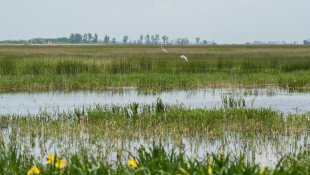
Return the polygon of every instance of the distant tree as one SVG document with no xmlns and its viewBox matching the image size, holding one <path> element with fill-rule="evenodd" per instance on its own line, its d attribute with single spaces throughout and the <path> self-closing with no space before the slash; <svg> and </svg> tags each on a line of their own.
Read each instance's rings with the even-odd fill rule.
<svg viewBox="0 0 310 175">
<path fill-rule="evenodd" d="M 143 35 L 140 35 L 138 42 L 140 44 L 144 43 L 143 42 L 143 38 L 144 39 Z"/>
<path fill-rule="evenodd" d="M 155 36 L 155 44 L 158 44 L 160 40 L 160 36 L 161 35 L 157 34 Z"/>
<path fill-rule="evenodd" d="M 112 38 L 112 43 L 115 44 L 116 44 L 116 38 Z"/>
<path fill-rule="evenodd" d="M 75 37 L 76 36 L 72 33 L 71 33 L 69 38 L 70 42 L 70 43 L 74 43 Z"/>
<path fill-rule="evenodd" d="M 155 36 L 156 35 L 151 35 L 151 43 L 154 44 L 155 44 L 155 39 L 156 41 Z"/>
<path fill-rule="evenodd" d="M 198 37 L 196 37 L 196 44 L 199 44 L 200 40 L 200 38 Z"/>
<path fill-rule="evenodd" d="M 88 41 L 88 34 L 86 32 L 83 36 L 83 43 L 87 43 Z"/>
<path fill-rule="evenodd" d="M 168 43 L 169 37 L 165 35 L 163 36 L 162 37 L 163 43 L 166 44 Z"/>
<path fill-rule="evenodd" d="M 304 45 L 310 45 L 310 39 L 306 40 L 303 41 Z"/>
<path fill-rule="evenodd" d="M 158 44 L 160 39 L 160 35 L 156 34 L 157 35 L 153 35 L 151 36 L 152 44 Z"/>
<path fill-rule="evenodd" d="M 70 43 L 69 38 L 65 37 L 60 37 L 62 38 L 53 38 L 45 39 L 45 42 L 48 43 L 50 42 L 55 43 Z"/>
<path fill-rule="evenodd" d="M 145 38 L 145 40 L 146 44 L 150 44 L 151 43 L 151 39 L 149 34 L 147 34 Z"/>
<path fill-rule="evenodd" d="M 70 39 L 70 43 L 81 43 L 83 39 L 82 35 L 77 33 L 75 34 L 71 33 L 73 34 L 70 34 L 69 41 Z"/>
<path fill-rule="evenodd" d="M 129 38 L 126 34 L 123 38 L 123 43 L 126 44 L 127 44 Z"/>
<path fill-rule="evenodd" d="M 189 44 L 189 39 L 187 38 L 177 38 L 175 42 L 176 44 L 181 45 L 185 45 Z"/>
<path fill-rule="evenodd" d="M 28 39 L 28 43 L 35 44 L 44 44 L 48 42 L 43 38 L 34 38 L 29 40 Z"/>
<path fill-rule="evenodd" d="M 76 36 L 76 43 L 81 43 L 82 41 L 82 35 L 77 33 Z"/>
<path fill-rule="evenodd" d="M 98 43 L 98 35 L 99 34 L 95 33 L 93 39 L 92 38 L 92 43 Z"/>
<path fill-rule="evenodd" d="M 88 33 L 88 41 L 89 43 L 92 42 L 93 38 L 92 34 L 90 33 Z"/>
<path fill-rule="evenodd" d="M 203 40 L 203 44 L 206 45 L 208 44 L 208 41 L 207 40 Z"/>
<path fill-rule="evenodd" d="M 104 43 L 107 44 L 109 43 L 110 39 L 111 38 L 107 35 L 105 35 L 104 39 Z"/>
</svg>

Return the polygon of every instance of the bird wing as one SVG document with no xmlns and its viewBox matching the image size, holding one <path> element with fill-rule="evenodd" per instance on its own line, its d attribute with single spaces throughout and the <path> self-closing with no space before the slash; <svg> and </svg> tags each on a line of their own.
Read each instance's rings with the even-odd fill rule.
<svg viewBox="0 0 310 175">
<path fill-rule="evenodd" d="M 188 61 L 187 57 L 183 55 L 180 56 L 180 57 L 185 60 Z"/>
</svg>

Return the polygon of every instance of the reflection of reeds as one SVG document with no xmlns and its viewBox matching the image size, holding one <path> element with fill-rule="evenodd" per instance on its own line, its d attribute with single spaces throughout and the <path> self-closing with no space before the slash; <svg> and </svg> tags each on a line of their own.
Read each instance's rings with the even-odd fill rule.
<svg viewBox="0 0 310 175">
<path fill-rule="evenodd" d="M 154 143 L 149 147 L 140 146 L 134 153 L 129 153 L 131 158 L 126 158 L 124 163 L 122 160 L 116 160 L 113 164 L 97 158 L 90 156 L 86 149 L 80 152 L 72 155 L 66 155 L 67 159 L 55 157 L 51 160 L 51 155 L 48 156 L 48 161 L 37 160 L 34 155 L 30 155 L 27 151 L 21 152 L 17 147 L 10 145 L 6 147 L 2 144 L 0 146 L 0 174 L 7 174 L 38 174 L 78 174 L 129 174 L 133 173 L 138 174 L 156 174 L 159 172 L 169 174 L 244 174 L 251 175 L 264 174 L 268 175 L 287 174 L 294 174 L 307 175 L 310 170 L 309 168 L 310 158 L 309 152 L 304 152 L 293 156 L 287 155 L 282 158 L 275 167 L 271 166 L 265 167 L 255 163 L 249 163 L 242 154 L 235 158 L 228 153 L 219 151 L 213 154 L 208 154 L 204 156 L 203 160 L 199 160 L 195 158 L 188 158 L 183 152 L 179 152 L 174 149 L 168 152 L 162 144 L 157 145 Z"/>
</svg>

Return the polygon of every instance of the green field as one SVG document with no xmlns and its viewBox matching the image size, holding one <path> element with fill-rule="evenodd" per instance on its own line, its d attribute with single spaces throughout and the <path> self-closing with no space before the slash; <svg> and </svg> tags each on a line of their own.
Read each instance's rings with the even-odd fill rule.
<svg viewBox="0 0 310 175">
<path fill-rule="evenodd" d="M 310 170 L 309 136 L 310 126 L 309 113 L 286 113 L 269 108 L 255 108 L 246 103 L 243 97 L 248 93 L 258 94 L 249 97 L 259 98 L 259 91 L 254 88 L 272 88 L 262 95 L 273 97 L 282 94 L 274 94 L 273 88 L 293 90 L 295 92 L 306 93 L 310 91 L 310 47 L 293 45 L 269 46 L 224 45 L 220 46 L 166 46 L 168 53 L 162 52 L 160 46 L 124 45 L 0 45 L 0 92 L 19 96 L 21 91 L 35 92 L 42 91 L 56 92 L 61 91 L 120 89 L 134 88 L 143 93 L 153 93 L 162 90 L 210 88 L 246 88 L 245 92 L 238 94 L 221 94 L 222 104 L 215 108 L 199 108 L 173 104 L 168 105 L 159 98 L 152 104 L 132 103 L 127 106 L 117 105 L 98 105 L 78 107 L 72 110 L 48 112 L 42 109 L 39 114 L 10 114 L 0 116 L 0 174 L 57 174 L 64 175 L 79 174 L 83 175 L 98 174 L 202 174 L 230 175 L 234 174 L 257 175 L 272 175 L 293 174 L 308 175 Z M 0 95 L 1 106 L 5 111 L 5 104 Z M 187 55 L 188 61 L 179 58 L 180 55 Z"/>
<path fill-rule="evenodd" d="M 304 46 L 183 46 L 166 46 L 169 53 L 165 53 L 157 46 L 110 46 L 88 45 L 82 46 L 76 45 L 70 46 L 1 46 L 0 47 L 0 91 L 31 91 L 54 90 L 69 90 L 88 89 L 97 90 L 111 88 L 134 87 L 142 89 L 183 89 L 207 87 L 254 87 L 277 86 L 306 90 L 310 89 L 310 47 Z M 182 54 L 186 55 L 190 61 L 187 62 L 178 57 Z"/>
</svg>

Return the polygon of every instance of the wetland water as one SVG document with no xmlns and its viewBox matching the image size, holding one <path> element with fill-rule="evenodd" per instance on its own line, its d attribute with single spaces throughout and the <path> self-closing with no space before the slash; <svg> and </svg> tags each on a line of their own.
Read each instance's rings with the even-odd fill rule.
<svg viewBox="0 0 310 175">
<path fill-rule="evenodd" d="M 50 113 L 66 111 L 71 111 L 76 108 L 89 107 L 97 105 L 127 105 L 134 102 L 142 104 L 150 104 L 156 102 L 158 97 L 162 99 L 164 103 L 169 105 L 180 104 L 186 107 L 213 108 L 219 108 L 223 106 L 222 98 L 228 96 L 237 99 L 243 98 L 247 107 L 261 108 L 261 107 L 273 109 L 285 113 L 297 113 L 302 114 L 310 112 L 310 93 L 293 92 L 283 89 L 209 89 L 187 90 L 179 90 L 150 93 L 144 93 L 134 89 L 126 89 L 119 91 L 112 90 L 100 91 L 87 91 L 65 92 L 50 92 L 28 93 L 8 93 L 0 94 L 0 115 L 34 115 L 38 114 L 42 111 Z"/>
<path fill-rule="evenodd" d="M 115 139 L 97 135 L 92 137 L 88 130 L 91 128 L 81 128 L 76 132 L 61 132 L 53 136 L 41 131 L 34 135 L 27 135 L 17 134 L 17 139 L 22 149 L 28 149 L 32 154 L 45 160 L 47 154 L 55 151 L 61 154 L 72 153 L 76 153 L 82 150 L 87 150 L 89 154 L 100 157 L 109 161 L 116 161 L 118 153 L 121 153 L 125 161 L 127 157 L 127 150 L 134 153 L 136 148 L 142 145 L 147 147 L 151 145 L 153 141 L 164 143 L 168 151 L 175 147 L 184 152 L 189 157 L 203 158 L 206 153 L 215 153 L 222 151 L 230 153 L 234 155 L 245 154 L 247 161 L 259 163 L 265 166 L 275 166 L 281 157 L 288 154 L 296 154 L 310 149 L 310 141 L 309 132 L 299 135 L 283 135 L 280 133 L 274 136 L 269 137 L 257 135 L 250 137 L 244 137 L 237 133 L 226 133 L 222 138 L 214 138 L 197 133 L 197 137 L 181 137 L 177 138 L 168 136 L 163 138 L 153 137 L 146 137 L 142 135 L 138 137 L 131 138 L 127 137 Z M 39 114 L 41 110 L 52 113 L 59 111 L 70 111 L 77 108 L 90 107 L 97 105 L 127 105 L 134 102 L 142 104 L 148 104 L 155 103 L 157 98 L 161 98 L 163 102 L 169 105 L 180 104 L 187 107 L 196 108 L 219 108 L 223 106 L 222 98 L 226 96 L 237 99 L 241 98 L 245 99 L 246 107 L 263 108 L 271 108 L 282 112 L 285 114 L 290 113 L 309 114 L 310 108 L 310 93 L 291 91 L 284 89 L 210 89 L 188 90 L 179 90 L 149 93 L 141 92 L 135 89 L 125 89 L 120 91 L 111 90 L 101 91 L 53 92 L 25 93 L 6 93 L 0 94 L 0 115 L 34 115 Z M 13 126 L 0 128 L 0 134 L 4 139 L 5 144 L 9 144 Z"/>
</svg>

